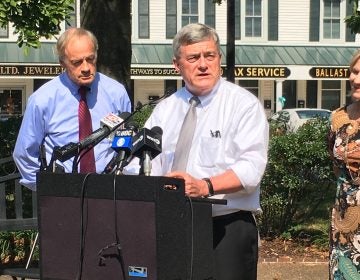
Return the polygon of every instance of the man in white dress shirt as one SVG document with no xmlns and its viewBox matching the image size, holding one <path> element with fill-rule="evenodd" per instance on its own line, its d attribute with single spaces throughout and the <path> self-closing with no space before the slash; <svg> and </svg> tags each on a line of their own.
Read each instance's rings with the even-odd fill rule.
<svg viewBox="0 0 360 280">
<path fill-rule="evenodd" d="M 258 231 L 254 220 L 253 213 L 260 210 L 260 184 L 267 162 L 268 136 L 268 123 L 262 105 L 254 95 L 246 90 L 221 78 L 221 56 L 219 38 L 215 30 L 208 26 L 196 23 L 185 26 L 178 32 L 173 41 L 173 64 L 184 80 L 185 86 L 158 104 L 144 126 L 150 128 L 157 126 L 162 127 L 162 153 L 152 161 L 152 175 L 175 177 L 185 179 L 185 195 L 192 197 L 209 197 L 227 200 L 227 205 L 213 205 L 213 218 L 215 269 L 215 278 L 219 280 L 247 280 L 256 279 L 258 254 Z M 196 106 L 197 121 L 186 167 L 179 170 L 172 170 L 176 146 L 180 134 L 188 134 L 188 131 L 179 133 L 189 106 L 189 99 L 197 95 L 201 103 Z"/>
</svg>

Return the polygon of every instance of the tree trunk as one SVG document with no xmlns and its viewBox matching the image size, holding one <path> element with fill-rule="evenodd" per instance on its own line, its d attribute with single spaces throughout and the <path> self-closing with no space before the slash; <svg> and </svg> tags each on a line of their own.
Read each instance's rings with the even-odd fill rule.
<svg viewBox="0 0 360 280">
<path fill-rule="evenodd" d="M 99 43 L 98 60 L 97 65 L 98 71 L 109 76 L 122 83 L 126 88 L 132 101 L 133 99 L 133 93 L 131 93 L 130 77 L 131 57 L 132 53 L 131 48 L 131 1 L 105 0 L 81 0 L 81 26 L 93 32 L 97 38 Z"/>
</svg>

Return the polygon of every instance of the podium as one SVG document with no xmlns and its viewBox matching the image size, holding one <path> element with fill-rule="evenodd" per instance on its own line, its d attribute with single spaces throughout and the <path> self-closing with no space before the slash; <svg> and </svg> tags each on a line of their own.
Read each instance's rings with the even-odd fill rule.
<svg viewBox="0 0 360 280">
<path fill-rule="evenodd" d="M 40 267 L 41 279 L 111 279 L 133 280 L 137 279 L 160 280 L 213 279 L 212 234 L 212 222 L 211 213 L 212 203 L 210 199 L 189 199 L 184 194 L 184 180 L 165 177 L 139 176 L 123 176 L 92 174 L 63 174 L 42 172 L 37 175 L 38 210 L 40 241 Z"/>
</svg>

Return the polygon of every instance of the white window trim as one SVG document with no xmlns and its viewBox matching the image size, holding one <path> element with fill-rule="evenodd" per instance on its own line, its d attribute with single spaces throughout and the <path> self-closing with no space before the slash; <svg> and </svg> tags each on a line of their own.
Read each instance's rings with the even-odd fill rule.
<svg viewBox="0 0 360 280">
<path fill-rule="evenodd" d="M 253 42 L 253 41 L 257 42 L 262 41 L 266 41 L 268 36 L 268 29 L 267 31 L 268 25 L 268 4 L 266 0 L 261 0 L 262 5 L 261 10 L 262 8 L 262 16 L 261 29 L 262 27 L 261 33 L 262 33 L 261 37 L 249 37 L 245 35 L 245 21 L 246 1 L 240 1 L 241 7 L 240 13 L 241 19 L 241 40 L 245 40 L 249 42 Z"/>
<path fill-rule="evenodd" d="M 320 10 L 320 25 L 319 29 L 320 41 L 326 43 L 337 43 L 341 42 L 341 43 L 345 42 L 345 23 L 343 19 L 346 17 L 346 0 L 340 0 L 340 36 L 338 39 L 334 39 L 324 38 L 323 26 L 323 22 L 324 16 L 323 18 L 324 10 L 324 1 L 321 1 Z"/>
</svg>

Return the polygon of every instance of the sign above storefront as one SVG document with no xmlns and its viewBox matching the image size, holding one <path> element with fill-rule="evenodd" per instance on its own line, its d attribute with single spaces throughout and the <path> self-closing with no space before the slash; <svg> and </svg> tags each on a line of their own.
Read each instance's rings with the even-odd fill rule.
<svg viewBox="0 0 360 280">
<path fill-rule="evenodd" d="M 235 77 L 238 78 L 285 78 L 289 76 L 290 74 L 290 70 L 286 67 L 235 67 Z"/>
<path fill-rule="evenodd" d="M 57 76 L 63 72 L 65 70 L 59 65 L 18 65 L 0 64 L 0 76 L 14 76 L 25 77 L 29 76 L 30 77 L 34 76 L 41 77 L 52 77 Z"/>
<path fill-rule="evenodd" d="M 286 67 L 235 67 L 234 71 L 236 78 L 287 78 L 290 74 L 290 70 Z M 174 68 L 153 68 L 131 67 L 131 76 L 179 76 L 179 75 Z M 226 68 L 222 66 L 222 75 L 224 75 Z"/>
<path fill-rule="evenodd" d="M 348 67 L 337 67 L 339 68 L 331 67 L 314 67 L 310 69 L 309 73 L 312 78 L 329 79 L 340 79 L 342 78 L 346 79 L 350 76 L 350 71 Z"/>
</svg>

